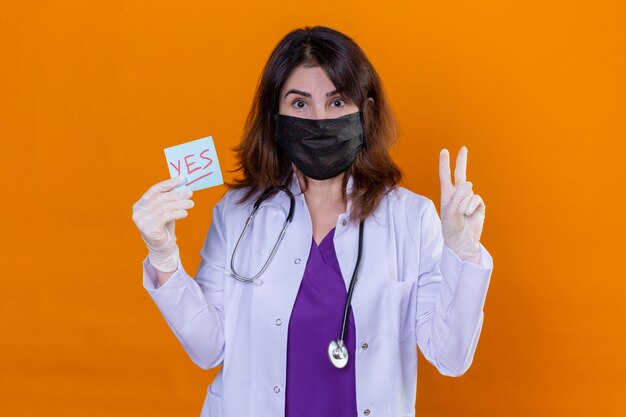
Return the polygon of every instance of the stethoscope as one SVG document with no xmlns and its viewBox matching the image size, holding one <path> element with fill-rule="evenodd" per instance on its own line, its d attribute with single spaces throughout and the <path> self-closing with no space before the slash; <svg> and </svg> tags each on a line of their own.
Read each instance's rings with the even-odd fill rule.
<svg viewBox="0 0 626 417">
<path fill-rule="evenodd" d="M 292 192 L 284 186 L 276 186 L 265 190 L 253 205 L 253 209 L 247 220 L 236 244 L 231 257 L 230 271 L 226 274 L 241 282 L 248 283 L 253 283 L 260 285 L 262 282 L 259 278 L 267 268 L 285 234 L 287 226 L 292 222 L 295 208 L 295 198 Z M 285 192 L 288 196 L 290 200 L 290 206 L 288 214 L 283 224 L 281 232 L 267 260 L 263 265 L 260 271 L 252 277 L 246 277 L 239 274 L 235 271 L 235 258 L 242 240 L 246 233 L 262 202 L 279 191 Z M 341 333 L 339 339 L 333 340 L 329 343 L 328 350 L 328 355 L 331 362 L 336 368 L 342 368 L 346 366 L 348 362 L 348 351 L 344 343 L 344 339 L 349 315 L 349 310 L 354 289 L 357 280 L 357 275 L 361 257 L 362 250 L 363 230 L 363 221 L 361 221 L 359 227 L 359 233 L 358 250 L 356 264 L 351 279 L 348 290 L 344 309 Z"/>
</svg>

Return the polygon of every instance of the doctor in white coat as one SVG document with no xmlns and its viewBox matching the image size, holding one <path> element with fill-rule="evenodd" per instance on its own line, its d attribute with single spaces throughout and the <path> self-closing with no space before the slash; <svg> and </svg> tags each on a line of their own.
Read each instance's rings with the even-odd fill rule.
<svg viewBox="0 0 626 417">
<path fill-rule="evenodd" d="M 320 26 L 293 30 L 278 43 L 265 67 L 238 151 L 241 176 L 213 209 L 212 222 L 201 251 L 201 264 L 194 277 L 187 273 L 180 260 L 174 226 L 193 205 L 191 190 L 174 189 L 185 180 L 179 177 L 154 184 L 133 206 L 133 218 L 150 252 L 143 262 L 143 285 L 192 361 L 202 368 L 222 367 L 208 388 L 200 416 L 286 416 L 287 339 L 290 319 L 314 240 L 317 244 L 334 229 L 333 245 L 347 292 L 361 250 L 357 276 L 349 305 L 354 322 L 356 348 L 348 358 L 354 365 L 356 415 L 362 416 L 414 417 L 417 374 L 417 345 L 426 359 L 444 375 L 461 376 L 471 365 L 483 323 L 483 309 L 494 260 L 480 242 L 486 205 L 466 178 L 467 147 L 458 151 L 452 184 L 448 151 L 443 148 L 438 159 L 441 188 L 441 220 L 431 199 L 398 186 L 400 172 L 387 153 L 396 136 L 394 120 L 383 91 L 382 82 L 360 48 L 350 38 L 334 30 Z M 277 190 L 264 200 L 243 237 L 242 232 L 257 198 L 267 189 L 282 185 L 292 193 Z M 235 278 L 257 275 L 269 258 L 267 266 L 253 283 Z M 294 215 L 280 240 L 279 235 L 291 210 Z M 239 241 L 236 260 L 231 259 Z M 359 244 L 360 223 L 364 232 Z M 310 398 L 311 404 L 325 399 Z"/>
</svg>

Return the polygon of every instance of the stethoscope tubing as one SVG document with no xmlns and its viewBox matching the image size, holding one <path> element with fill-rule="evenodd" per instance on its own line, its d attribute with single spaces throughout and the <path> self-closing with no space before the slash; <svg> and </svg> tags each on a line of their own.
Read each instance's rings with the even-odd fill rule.
<svg viewBox="0 0 626 417">
<path fill-rule="evenodd" d="M 345 336 L 345 332 L 347 327 L 347 323 L 349 315 L 349 311 L 351 304 L 352 297 L 354 290 L 355 285 L 358 280 L 357 276 L 361 258 L 362 251 L 363 229 L 364 222 L 362 220 L 359 225 L 359 232 L 358 249 L 356 262 L 350 282 L 345 304 L 343 316 L 342 327 L 341 334 L 339 340 L 343 342 Z"/>
<path fill-rule="evenodd" d="M 231 256 L 230 275 L 231 276 L 241 282 L 256 282 L 266 269 L 276 253 L 277 249 L 285 234 L 287 227 L 293 219 L 295 207 L 295 198 L 290 190 L 283 186 L 278 186 L 267 189 L 256 201 L 253 207 L 253 209 L 246 221 L 242 232 L 239 237 Z M 258 273 L 252 277 L 245 277 L 237 273 L 234 266 L 235 262 L 235 258 L 242 240 L 245 235 L 252 220 L 255 216 L 262 202 L 268 198 L 272 193 L 280 190 L 285 191 L 290 199 L 290 209 L 287 217 L 284 222 L 279 236 L 268 258 Z"/>
<path fill-rule="evenodd" d="M 295 198 L 292 192 L 286 186 L 277 186 L 266 189 L 254 203 L 252 212 L 246 221 L 243 229 L 237 241 L 231 257 L 231 270 L 228 275 L 241 282 L 256 283 L 261 280 L 259 278 L 267 268 L 274 256 L 280 243 L 285 235 L 287 227 L 293 220 L 295 209 Z M 290 201 L 290 207 L 289 212 L 285 220 L 280 234 L 268 258 L 258 273 L 252 277 L 245 277 L 235 272 L 235 260 L 240 244 L 246 233 L 262 202 L 278 191 L 285 191 L 289 197 Z M 329 356 L 331 361 L 335 367 L 340 368 L 344 367 L 347 363 L 348 359 L 348 353 L 344 345 L 344 339 L 347 327 L 350 308 L 355 286 L 358 279 L 358 271 L 361 259 L 363 242 L 363 237 L 364 221 L 361 220 L 359 226 L 358 249 L 356 262 L 347 292 L 344 308 L 340 338 L 332 341 L 329 347 Z M 341 359 L 333 358 L 336 354 L 342 357 Z M 338 353 L 340 349 L 343 353 Z"/>
</svg>

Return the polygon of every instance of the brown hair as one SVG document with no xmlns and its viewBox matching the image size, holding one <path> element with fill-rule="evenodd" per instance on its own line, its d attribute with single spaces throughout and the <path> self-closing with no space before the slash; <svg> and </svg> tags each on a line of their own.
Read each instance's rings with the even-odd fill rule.
<svg viewBox="0 0 626 417">
<path fill-rule="evenodd" d="M 292 71 L 299 66 L 311 67 L 318 66 L 323 69 L 338 91 L 344 94 L 364 112 L 365 144 L 352 166 L 345 171 L 343 179 L 343 199 L 350 198 L 352 203 L 350 219 L 354 221 L 362 220 L 372 214 L 385 194 L 401 180 L 401 172 L 388 153 L 389 147 L 396 142 L 398 126 L 385 97 L 381 80 L 362 50 L 351 38 L 335 30 L 323 26 L 305 27 L 290 32 L 277 44 L 263 70 L 245 126 L 241 143 L 233 149 L 238 154 L 239 162 L 235 172 L 240 171 L 244 176 L 227 185 L 234 189 L 250 187 L 239 202 L 243 202 L 270 187 L 284 184 L 289 186 L 293 178 L 291 163 L 274 141 L 271 115 L 278 112 L 280 91 Z M 354 176 L 351 195 L 346 196 L 346 185 L 350 175 Z"/>
</svg>

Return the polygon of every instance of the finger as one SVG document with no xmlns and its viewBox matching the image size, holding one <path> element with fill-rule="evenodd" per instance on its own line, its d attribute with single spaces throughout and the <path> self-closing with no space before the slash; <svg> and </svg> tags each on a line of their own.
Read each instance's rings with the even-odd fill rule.
<svg viewBox="0 0 626 417">
<path fill-rule="evenodd" d="M 193 193 L 190 189 L 180 189 L 178 190 L 172 190 L 164 192 L 159 193 L 153 196 L 151 200 L 149 204 L 156 205 L 162 204 L 166 202 L 175 201 L 184 199 L 188 199 L 192 197 Z"/>
<path fill-rule="evenodd" d="M 167 201 L 160 204 L 153 203 L 133 213 L 133 220 L 141 230 L 147 230 L 145 228 L 160 227 L 167 222 L 166 217 L 170 219 L 169 213 L 191 208 L 195 206 L 194 200 L 185 199 L 181 200 L 177 200 Z"/>
<path fill-rule="evenodd" d="M 471 193 L 464 197 L 459 204 L 459 213 L 460 213 L 466 216 L 469 209 L 472 205 L 474 200 L 474 195 L 475 194 Z"/>
<path fill-rule="evenodd" d="M 464 212 L 465 216 L 471 216 L 475 213 L 478 212 L 483 214 L 484 216 L 484 203 L 479 195 L 474 194 L 468 204 Z"/>
<path fill-rule="evenodd" d="M 467 216 L 471 216 L 474 212 L 479 202 L 479 201 L 476 195 L 472 195 L 464 214 Z"/>
<path fill-rule="evenodd" d="M 143 197 L 141 198 L 133 204 L 132 209 L 132 213 L 136 213 L 138 211 L 143 207 L 144 203 Z"/>
<path fill-rule="evenodd" d="M 460 207 L 460 203 L 468 197 L 472 195 L 473 193 L 472 189 L 473 185 L 471 182 L 463 182 L 455 186 L 455 191 L 453 196 L 451 200 L 452 203 L 456 204 L 457 207 Z"/>
<path fill-rule="evenodd" d="M 455 177 L 455 186 L 460 183 L 466 181 L 466 175 L 467 157 L 468 151 L 466 147 L 462 146 L 459 151 L 457 155 L 456 164 L 454 173 Z"/>
<path fill-rule="evenodd" d="M 482 213 L 484 216 L 486 209 L 486 207 L 482 198 L 478 195 L 474 195 L 475 199 L 475 202 L 474 206 L 475 206 L 472 211 L 472 213 L 476 211 Z"/>
<path fill-rule="evenodd" d="M 174 211 L 169 211 L 163 214 L 163 219 L 164 223 L 167 223 L 172 220 L 175 220 L 187 217 L 188 213 L 186 210 L 172 210 Z"/>
<path fill-rule="evenodd" d="M 191 200 L 174 200 L 176 201 L 172 201 L 164 203 L 161 208 L 163 213 L 170 211 L 180 210 L 187 209 L 194 207 L 195 203 Z"/>
<path fill-rule="evenodd" d="M 444 148 L 440 151 L 439 162 L 439 173 L 441 189 L 441 200 L 442 206 L 448 203 L 454 192 L 454 188 L 451 180 L 451 176 L 448 150 Z"/>
<path fill-rule="evenodd" d="M 174 188 L 179 185 L 183 184 L 186 180 L 184 176 L 180 175 L 179 176 L 166 180 L 160 182 L 156 184 L 149 188 L 144 195 L 147 199 L 158 193 L 162 192 L 167 191 Z"/>
</svg>

